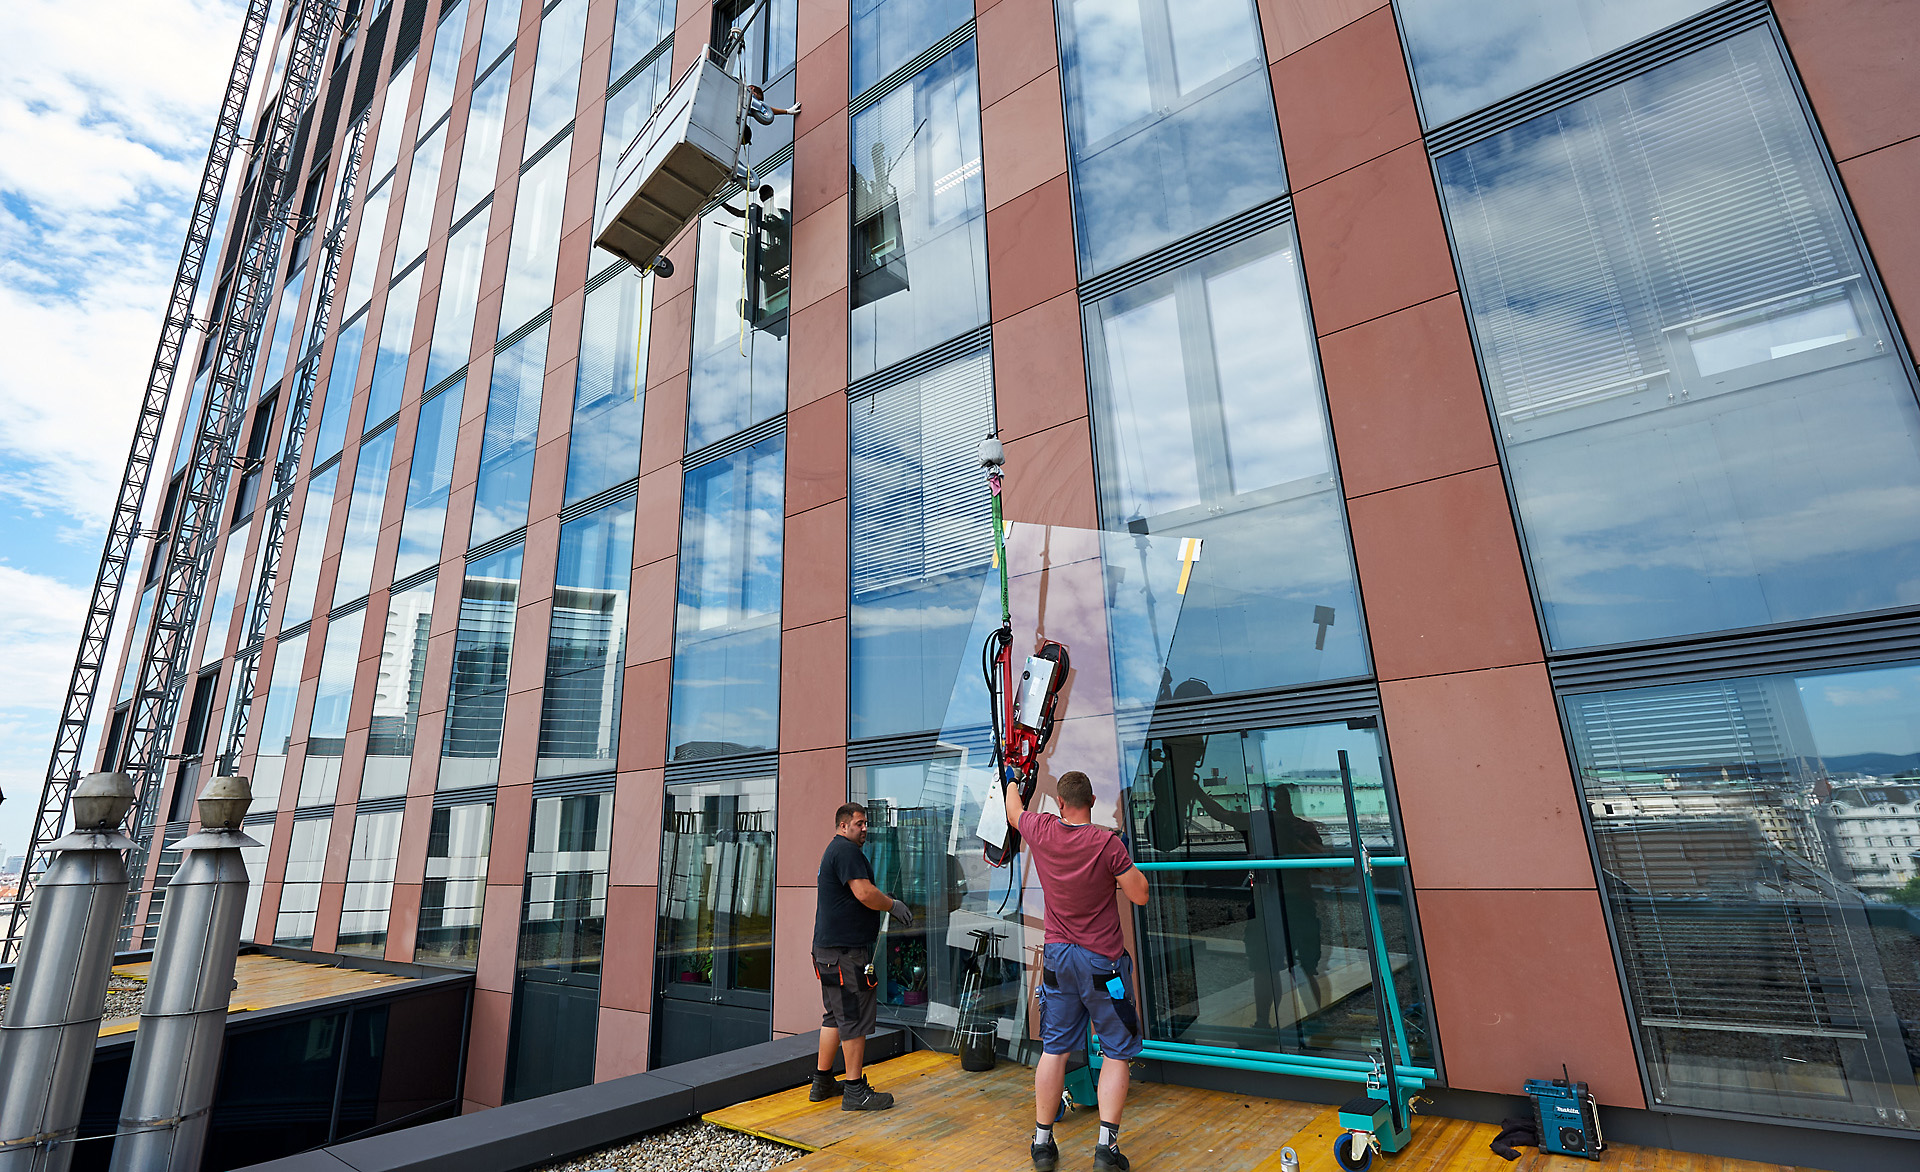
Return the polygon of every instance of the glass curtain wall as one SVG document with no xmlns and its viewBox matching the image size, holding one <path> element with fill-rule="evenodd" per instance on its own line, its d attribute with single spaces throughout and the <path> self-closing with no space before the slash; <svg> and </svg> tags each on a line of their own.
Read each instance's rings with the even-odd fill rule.
<svg viewBox="0 0 1920 1172">
<path fill-rule="evenodd" d="M 550 324 L 543 324 L 495 357 L 489 392 L 469 547 L 523 527 L 527 521 Z"/>
<path fill-rule="evenodd" d="M 471 969 L 477 965 L 491 839 L 493 806 L 489 802 L 434 808 L 430 826 L 414 961 L 418 963 Z"/>
<path fill-rule="evenodd" d="M 789 161 L 758 179 L 771 193 L 761 200 L 758 230 L 753 232 L 744 195 L 737 192 L 700 221 L 692 355 L 688 402 L 687 451 L 695 451 L 786 410 L 787 344 L 791 275 L 792 165 Z"/>
<path fill-rule="evenodd" d="M 339 465 L 335 463 L 312 475 L 305 486 L 303 499 L 296 515 L 290 517 L 289 532 L 296 534 L 293 556 L 289 559 L 283 551 L 283 564 L 290 564 L 280 618 L 280 627 L 283 631 L 312 619 L 334 494 L 337 488 Z"/>
<path fill-rule="evenodd" d="M 472 216 L 452 232 L 448 242 L 424 381 L 428 388 L 437 387 L 468 365 L 472 345 L 481 267 L 484 257 L 488 217 L 482 214 Z"/>
<path fill-rule="evenodd" d="M 852 118 L 850 127 L 853 171 L 850 377 L 856 380 L 987 322 L 989 314 L 976 45 L 971 38 Z"/>
<path fill-rule="evenodd" d="M 1914 878 L 1920 840 L 1920 665 L 1907 662 L 1843 670 L 1745 677 L 1566 696 L 1563 703 L 1652 1098 L 1659 1105 L 1871 1127 L 1920 1128 L 1920 1047 L 1920 882 Z"/>
<path fill-rule="evenodd" d="M 645 393 L 646 356 L 653 284 L 651 275 L 643 276 L 629 266 L 586 294 L 577 367 L 575 397 L 569 441 L 565 503 L 570 505 L 635 478 L 638 474 Z"/>
<path fill-rule="evenodd" d="M 293 730 L 308 632 L 303 633 L 278 641 L 258 721 L 258 745 L 252 772 L 253 810 L 260 811 L 276 808 L 293 739 Z"/>
<path fill-rule="evenodd" d="M 208 605 L 200 665 L 204 667 L 223 657 L 232 623 L 241 575 L 246 559 L 246 547 L 250 529 L 250 521 L 231 529 L 225 540 L 214 594 Z M 250 594 L 247 605 L 251 604 Z"/>
<path fill-rule="evenodd" d="M 416 267 L 399 277 L 390 288 L 383 316 L 373 365 L 363 426 L 369 431 L 391 419 L 399 410 L 418 309 L 418 302 L 424 265 Z"/>
<path fill-rule="evenodd" d="M 319 410 L 313 437 L 313 463 L 321 463 L 342 451 L 346 437 L 354 385 L 365 341 L 368 314 L 364 306 L 339 329 L 324 390 L 324 404 Z"/>
<path fill-rule="evenodd" d="M 515 333 L 553 303 L 571 136 L 561 139 L 523 169 L 512 216 L 512 225 L 498 337 L 505 338 Z"/>
<path fill-rule="evenodd" d="M 1175 0 L 1056 0 L 1080 270 L 1085 279 L 1281 194 L 1287 189 L 1264 47 L 1253 0 L 1216 0 L 1188 4 Z"/>
<path fill-rule="evenodd" d="M 302 775 L 298 793 L 298 806 L 332 805 L 336 795 L 345 748 L 360 645 L 366 612 L 364 608 L 331 619 L 327 624 Z"/>
<path fill-rule="evenodd" d="M 524 549 L 518 545 L 469 562 L 464 576 L 437 786 L 442 790 L 497 784 L 513 635 Z"/>
<path fill-rule="evenodd" d="M 390 594 L 387 601 L 380 662 L 373 696 L 367 752 L 359 797 L 363 799 L 395 797 L 406 795 L 422 698 L 435 584 L 432 580 Z"/>
<path fill-rule="evenodd" d="M 667 789 L 657 938 L 655 1066 L 692 1060 L 770 1039 L 773 949 L 775 778 L 764 777 L 748 780 L 670 785 Z"/>
<path fill-rule="evenodd" d="M 561 526 L 541 716 L 536 777 L 613 771 L 617 752 L 636 500 L 629 496 Z"/>
<path fill-rule="evenodd" d="M 273 943 L 304 948 L 311 947 L 315 933 L 322 876 L 331 820 L 323 817 L 302 819 L 294 822 L 273 936 Z"/>
<path fill-rule="evenodd" d="M 974 18 L 974 7 L 970 0 L 853 0 L 850 15 L 850 89 L 855 96 L 907 64 L 910 60 Z"/>
<path fill-rule="evenodd" d="M 992 555 L 990 503 L 975 455 L 979 439 L 993 429 L 992 355 L 985 350 L 956 359 L 934 371 L 850 401 L 852 570 L 850 653 L 851 735 L 854 740 L 937 729 L 945 719 L 957 670 L 977 649 L 965 645 Z"/>
<path fill-rule="evenodd" d="M 447 519 L 447 507 L 464 393 L 464 383 L 456 383 L 444 391 L 422 402 L 418 413 L 414 448 L 409 466 L 404 507 L 393 578 L 400 581 L 439 562 Z"/>
<path fill-rule="evenodd" d="M 506 1101 L 516 1101 L 592 1083 L 603 948 L 614 797 L 610 792 L 535 799 L 532 816 L 505 1093 Z"/>
<path fill-rule="evenodd" d="M 1344 512 L 1293 232 L 1287 224 L 1087 306 L 1084 311 L 1096 440 L 1096 463 L 1103 526 L 1115 532 L 1198 539 L 1177 629 L 1153 636 L 1171 641 L 1164 698 L 1189 698 L 1366 675 L 1369 668 Z"/>
<path fill-rule="evenodd" d="M 778 433 L 751 446 L 692 469 L 686 475 L 682 520 L 669 740 L 671 760 L 682 760 L 770 750 L 777 746 L 779 703 L 780 612 L 782 565 L 785 435 Z"/>
<path fill-rule="evenodd" d="M 1140 942 L 1149 1040 L 1364 1060 L 1376 1051 L 1380 1020 L 1367 949 L 1383 949 L 1404 1023 L 1403 1055 L 1426 1064 L 1433 1056 L 1403 868 L 1379 867 L 1374 871 L 1380 935 L 1375 940 L 1352 861 L 1354 853 L 1337 753 L 1346 750 L 1362 838 L 1375 855 L 1400 855 L 1377 734 L 1342 722 L 1252 730 L 1156 736 L 1147 740 L 1129 796 L 1133 851 L 1140 863 L 1249 861 L 1249 869 L 1156 870 L 1154 897 L 1142 911 Z M 1321 859 L 1326 866 L 1262 869 L 1260 861 Z"/>
<path fill-rule="evenodd" d="M 336 607 L 366 596 L 369 591 L 398 427 L 390 427 L 361 445 L 354 473 L 332 603 Z"/>
<path fill-rule="evenodd" d="M 510 1 L 490 7 L 484 37 L 491 38 L 495 34 L 494 17 L 500 13 L 506 39 L 499 52 L 489 59 L 493 47 L 483 39 L 470 106 L 455 194 L 454 219 L 456 224 L 470 215 L 479 203 L 493 194 L 505 120 L 504 116 L 512 70 L 512 36 L 518 12 Z"/>
<path fill-rule="evenodd" d="M 587 19 L 587 0 L 559 0 L 546 5 L 540 27 L 522 158 L 530 158 L 548 144 L 574 117 L 580 78 L 580 65 Z"/>
<path fill-rule="evenodd" d="M 357 817 L 350 852 L 336 952 L 378 957 L 384 955 L 399 847 L 402 810 L 361 814 Z"/>
<path fill-rule="evenodd" d="M 1749 627 L 1912 604 L 1920 574 L 1920 533 L 1911 522 L 1920 496 L 1920 414 L 1911 380 L 1770 31 L 1759 28 L 1703 49 L 1440 158 L 1438 172 L 1537 592 L 1552 646 L 1567 649 Z"/>
</svg>

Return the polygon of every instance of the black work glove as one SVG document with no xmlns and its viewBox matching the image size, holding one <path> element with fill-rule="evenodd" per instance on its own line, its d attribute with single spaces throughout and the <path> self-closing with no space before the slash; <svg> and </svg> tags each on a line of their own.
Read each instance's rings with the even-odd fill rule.
<svg viewBox="0 0 1920 1172">
<path fill-rule="evenodd" d="M 899 926 L 904 929 L 910 929 L 914 922 L 913 916 L 907 905 L 902 900 L 894 898 L 888 913 Z"/>
</svg>

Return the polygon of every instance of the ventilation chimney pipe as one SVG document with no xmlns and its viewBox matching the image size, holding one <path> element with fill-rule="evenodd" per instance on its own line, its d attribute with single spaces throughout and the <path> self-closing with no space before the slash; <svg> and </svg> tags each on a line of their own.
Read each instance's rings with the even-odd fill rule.
<svg viewBox="0 0 1920 1172">
<path fill-rule="evenodd" d="M 196 800 L 201 829 L 178 844 L 186 856 L 169 884 L 129 1073 L 111 1164 L 112 1172 L 199 1172 L 216 1085 L 249 881 L 240 848 L 261 845 L 240 831 L 241 821 L 252 799 L 247 777 L 216 776 Z"/>
<path fill-rule="evenodd" d="M 131 777 L 123 773 L 95 773 L 73 790 L 71 801 L 75 830 L 50 845 L 53 858 L 36 887 L 10 997 L 0 1021 L 0 1172 L 64 1172 L 71 1160 L 74 1134 L 79 1123 L 129 881 L 122 852 L 135 845 L 119 831 L 137 792 Z"/>
</svg>

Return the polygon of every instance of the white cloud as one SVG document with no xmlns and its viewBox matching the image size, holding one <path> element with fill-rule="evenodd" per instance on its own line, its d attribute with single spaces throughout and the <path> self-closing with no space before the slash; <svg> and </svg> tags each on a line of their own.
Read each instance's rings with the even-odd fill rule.
<svg viewBox="0 0 1920 1172">
<path fill-rule="evenodd" d="M 0 564 L 0 662 L 7 665 L 5 688 L 0 688 L 0 790 L 8 799 L 0 809 L 0 841 L 11 854 L 23 850 L 44 774 L 59 710 L 71 672 L 77 638 L 87 605 L 87 593 L 47 576 Z"/>
</svg>

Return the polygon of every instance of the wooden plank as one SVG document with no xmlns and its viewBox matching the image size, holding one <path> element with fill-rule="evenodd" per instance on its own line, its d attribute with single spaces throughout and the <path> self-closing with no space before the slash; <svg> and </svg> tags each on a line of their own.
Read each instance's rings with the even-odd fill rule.
<svg viewBox="0 0 1920 1172">
<path fill-rule="evenodd" d="M 400 975 L 298 961 L 256 953 L 237 957 L 235 976 L 237 984 L 230 1001 L 229 1015 L 329 998 L 407 982 L 416 978 Z M 103 1037 L 125 1033 L 137 1029 L 137 1017 L 125 1017 L 103 1020 L 99 1034 Z M 144 981 L 149 976 L 150 962 L 142 961 L 114 967 L 114 975 Z"/>
</svg>

